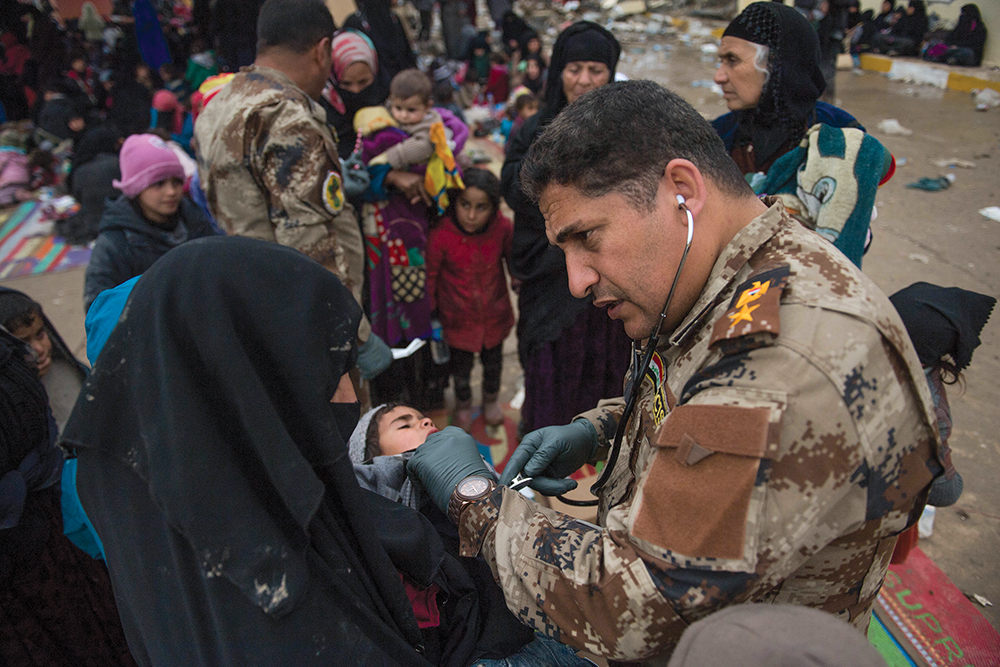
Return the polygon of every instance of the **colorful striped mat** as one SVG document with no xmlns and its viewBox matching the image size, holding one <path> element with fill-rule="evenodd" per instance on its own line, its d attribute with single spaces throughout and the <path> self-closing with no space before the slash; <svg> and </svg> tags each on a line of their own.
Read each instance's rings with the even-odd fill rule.
<svg viewBox="0 0 1000 667">
<path fill-rule="evenodd" d="M 970 667 L 997 667 L 1000 663 L 1000 635 L 965 596 L 922 550 L 914 548 L 902 565 L 891 565 L 875 606 L 868 638 L 883 655 L 889 667 Z"/>
<path fill-rule="evenodd" d="M 41 202 L 33 200 L 0 212 L 0 280 L 60 271 L 86 266 L 91 254 L 91 248 L 69 245 L 62 238 L 54 235 L 54 223 L 43 215 Z"/>
</svg>

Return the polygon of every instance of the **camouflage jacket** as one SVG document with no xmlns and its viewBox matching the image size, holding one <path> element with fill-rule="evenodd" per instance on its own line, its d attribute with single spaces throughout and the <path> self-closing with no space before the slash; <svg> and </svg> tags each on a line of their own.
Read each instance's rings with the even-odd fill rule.
<svg viewBox="0 0 1000 667">
<path fill-rule="evenodd" d="M 283 73 L 271 68 L 253 66 L 242 69 L 206 106 L 195 124 L 195 144 L 201 183 L 211 212 L 227 234 L 263 239 L 296 248 L 336 274 L 360 301 L 363 279 L 363 243 L 355 213 L 343 195 L 341 170 L 335 140 L 326 124 L 325 111 Z"/>
<path fill-rule="evenodd" d="M 526 623 L 560 641 L 612 659 L 664 664 L 687 625 L 728 604 L 751 602 L 781 602 L 823 608 L 865 630 L 899 532 L 918 519 L 932 477 L 940 471 L 937 434 L 926 381 L 901 321 L 883 293 L 828 242 L 793 220 L 778 203 L 740 230 L 718 259 L 700 297 L 680 326 L 661 345 L 640 385 L 636 413 L 627 426 L 620 456 L 600 500 L 597 527 L 541 507 L 504 488 L 462 512 L 460 531 L 465 556 L 480 553 L 491 565 L 511 609 Z M 586 414 L 605 445 L 611 442 L 624 403 L 618 398 Z"/>
</svg>

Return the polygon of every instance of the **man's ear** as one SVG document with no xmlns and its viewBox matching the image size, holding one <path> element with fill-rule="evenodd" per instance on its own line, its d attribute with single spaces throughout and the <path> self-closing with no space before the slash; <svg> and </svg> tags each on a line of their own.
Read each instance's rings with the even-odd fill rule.
<svg viewBox="0 0 1000 667">
<path fill-rule="evenodd" d="M 326 63 L 331 57 L 332 39 L 328 37 L 324 37 L 316 44 L 313 50 L 313 56 L 316 62 L 320 67 L 324 67 Z"/>
<path fill-rule="evenodd" d="M 678 195 L 683 197 L 687 208 L 696 216 L 704 206 L 707 194 L 706 184 L 700 170 L 689 160 L 680 158 L 669 161 L 664 170 L 663 179 L 672 200 Z"/>
</svg>

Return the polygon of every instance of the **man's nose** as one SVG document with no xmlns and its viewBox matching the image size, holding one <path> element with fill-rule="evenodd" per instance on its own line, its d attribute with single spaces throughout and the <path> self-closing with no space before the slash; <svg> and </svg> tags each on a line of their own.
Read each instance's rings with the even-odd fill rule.
<svg viewBox="0 0 1000 667">
<path fill-rule="evenodd" d="M 587 263 L 576 257 L 576 253 L 572 253 L 566 255 L 566 262 L 568 277 L 568 283 L 571 294 L 577 298 L 584 298 L 589 295 L 593 286 L 599 282 L 600 277 L 597 271 L 590 267 Z"/>
<path fill-rule="evenodd" d="M 727 81 L 727 77 L 724 71 L 724 66 L 720 63 L 715 71 L 713 78 L 714 82 L 721 85 Z"/>
</svg>

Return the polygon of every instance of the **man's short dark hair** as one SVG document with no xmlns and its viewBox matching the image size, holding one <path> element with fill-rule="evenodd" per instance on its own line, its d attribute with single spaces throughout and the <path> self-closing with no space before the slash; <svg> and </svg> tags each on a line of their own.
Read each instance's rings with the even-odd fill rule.
<svg viewBox="0 0 1000 667">
<path fill-rule="evenodd" d="M 414 68 L 410 68 L 401 71 L 394 76 L 390 84 L 390 98 L 401 100 L 416 96 L 425 104 L 431 101 L 432 85 L 429 77 L 421 70 Z"/>
<path fill-rule="evenodd" d="M 280 47 L 298 54 L 305 53 L 324 38 L 331 38 L 336 28 L 332 17 L 323 0 L 266 0 L 260 10 L 257 22 L 257 48 L 258 54 L 274 47 Z"/>
<path fill-rule="evenodd" d="M 520 173 L 521 187 L 527 195 L 535 199 L 550 185 L 572 186 L 588 197 L 599 197 L 615 191 L 625 195 L 636 210 L 652 211 L 655 207 L 658 188 L 666 166 L 674 158 L 688 159 L 721 190 L 735 196 L 754 196 L 751 190 L 712 126 L 682 98 L 651 81 L 626 81 L 607 84 L 587 93 L 566 108 L 544 131 L 531 148 Z"/>
</svg>

